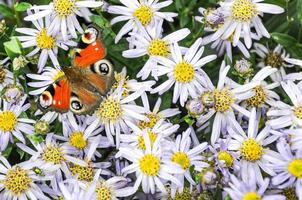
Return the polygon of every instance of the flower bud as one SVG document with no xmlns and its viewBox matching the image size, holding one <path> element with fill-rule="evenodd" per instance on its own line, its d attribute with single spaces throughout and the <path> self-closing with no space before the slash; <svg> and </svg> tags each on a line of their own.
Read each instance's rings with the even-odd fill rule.
<svg viewBox="0 0 302 200">
<path fill-rule="evenodd" d="M 49 123 L 45 120 L 39 120 L 35 123 L 34 128 L 36 133 L 39 134 L 45 134 L 49 132 Z"/>
<path fill-rule="evenodd" d="M 13 69 L 16 71 L 20 69 L 21 68 L 25 67 L 25 66 L 28 62 L 24 56 L 18 56 L 20 57 L 14 58 L 13 63 Z"/>
<path fill-rule="evenodd" d="M 241 60 L 237 60 L 234 66 L 235 69 L 238 75 L 242 77 L 249 77 L 251 76 L 253 71 L 252 64 L 252 63 L 243 58 Z"/>
<path fill-rule="evenodd" d="M 202 114 L 204 107 L 201 101 L 197 99 L 191 99 L 193 100 L 189 100 L 186 104 L 186 109 L 188 110 L 189 114 L 193 116 L 194 117 L 198 115 Z"/>
<path fill-rule="evenodd" d="M 14 102 L 18 102 L 24 94 L 24 92 L 23 88 L 19 85 L 18 86 L 13 84 L 9 84 L 3 88 L 3 99 L 7 101 L 8 102 L 12 103 Z"/>
</svg>

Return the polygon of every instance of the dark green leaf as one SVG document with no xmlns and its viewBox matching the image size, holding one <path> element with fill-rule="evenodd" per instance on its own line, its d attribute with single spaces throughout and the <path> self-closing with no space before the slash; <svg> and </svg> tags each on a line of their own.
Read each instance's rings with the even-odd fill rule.
<svg viewBox="0 0 302 200">
<path fill-rule="evenodd" d="M 15 5 L 15 10 L 19 12 L 21 12 L 25 11 L 32 6 L 30 3 L 24 2 L 19 2 L 21 3 L 17 2 Z"/>
<path fill-rule="evenodd" d="M 12 9 L 6 5 L 4 4 L 0 4 L 0 13 L 5 17 L 14 18 L 14 14 Z"/>
<path fill-rule="evenodd" d="M 296 46 L 297 42 L 298 41 L 294 38 L 286 34 L 280 33 L 273 33 L 271 34 L 273 39 L 278 43 L 285 47 Z"/>
</svg>

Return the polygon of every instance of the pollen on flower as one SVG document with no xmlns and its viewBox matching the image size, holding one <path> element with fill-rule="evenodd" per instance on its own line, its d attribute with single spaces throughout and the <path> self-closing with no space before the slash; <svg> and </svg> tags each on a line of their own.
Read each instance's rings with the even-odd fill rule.
<svg viewBox="0 0 302 200">
<path fill-rule="evenodd" d="M 86 181 L 89 182 L 93 180 L 94 173 L 91 164 L 90 164 L 86 166 L 80 166 L 75 164 L 75 165 L 70 166 L 69 168 L 73 176 L 74 175 L 78 175 L 78 180 L 82 181 Z"/>
<path fill-rule="evenodd" d="M 10 111 L 2 111 L 4 112 L 0 112 L 0 130 L 6 132 L 10 132 L 14 130 L 17 124 L 17 118 L 14 112 Z"/>
<path fill-rule="evenodd" d="M 255 139 L 251 138 L 248 139 L 247 139 L 241 144 L 240 151 L 241 155 L 243 158 L 244 159 L 251 162 L 254 162 L 260 159 L 262 159 L 261 158 L 263 154 L 263 149 L 262 145 L 258 143 Z"/>
<path fill-rule="evenodd" d="M 262 86 L 258 85 L 260 86 L 256 86 L 253 90 L 255 91 L 255 95 L 254 96 L 249 98 L 246 100 L 249 105 L 252 106 L 256 107 L 261 105 L 265 103 L 266 95 L 266 94 Z"/>
<path fill-rule="evenodd" d="M 1 85 L 4 81 L 6 77 L 6 73 L 7 74 L 5 70 L 1 67 L 0 68 L 0 83 Z"/>
<path fill-rule="evenodd" d="M 171 191 L 169 191 L 167 200 L 191 200 L 192 198 L 191 191 L 190 193 L 190 188 L 186 187 L 182 190 L 184 191 L 181 193 L 177 190 L 174 199 L 171 195 Z"/>
<path fill-rule="evenodd" d="M 44 151 L 42 155 L 42 159 L 47 162 L 53 162 L 55 164 L 60 164 L 64 159 L 62 150 L 58 147 L 51 145 L 47 146 L 44 150 Z"/>
<path fill-rule="evenodd" d="M 282 193 L 286 198 L 286 200 L 298 200 L 298 197 L 297 196 L 294 188 L 285 188 L 282 192 Z"/>
<path fill-rule="evenodd" d="M 127 76 L 125 77 L 122 73 L 118 73 L 116 74 L 115 75 L 115 81 L 113 85 L 112 86 L 112 87 L 114 90 L 118 88 L 120 84 L 121 81 L 123 81 L 123 83 L 122 88 L 124 89 L 122 95 L 123 97 L 127 97 L 129 94 L 128 85 L 129 77 Z"/>
<path fill-rule="evenodd" d="M 214 107 L 216 111 L 220 112 L 224 112 L 230 109 L 231 107 L 231 105 L 234 101 L 233 95 L 232 95 L 230 90 L 227 88 L 226 88 L 219 90 L 220 89 L 215 89 L 213 93 L 214 99 Z"/>
<path fill-rule="evenodd" d="M 39 120 L 35 123 L 34 128 L 35 132 L 38 134 L 45 134 L 49 132 L 49 123 L 45 120 Z"/>
<path fill-rule="evenodd" d="M 265 57 L 264 62 L 266 66 L 270 66 L 274 68 L 278 68 L 282 67 L 283 63 L 283 60 L 280 54 L 275 52 L 269 52 L 267 56 Z"/>
<path fill-rule="evenodd" d="M 179 151 L 175 153 L 174 153 L 171 158 L 172 161 L 177 163 L 177 164 L 181 165 L 184 170 L 187 170 L 190 166 L 190 161 L 189 157 L 186 153 Z"/>
<path fill-rule="evenodd" d="M 54 0 L 54 9 L 56 13 L 57 13 L 59 17 L 63 18 L 68 16 L 74 12 L 76 8 L 76 6 L 75 4 L 76 0 Z"/>
<path fill-rule="evenodd" d="M 80 131 L 75 131 L 77 132 L 73 132 L 70 136 L 69 139 L 69 143 L 74 147 L 78 149 L 84 149 L 87 145 L 87 141 L 84 137 L 84 133 Z"/>
<path fill-rule="evenodd" d="M 63 76 L 65 75 L 63 71 L 59 70 L 58 69 L 56 74 L 53 78 L 52 77 L 53 81 L 57 81 L 59 79 Z"/>
<path fill-rule="evenodd" d="M 4 182 L 4 187 L 14 194 L 15 195 L 19 195 L 26 192 L 30 187 L 30 185 L 32 182 L 32 180 L 27 173 L 26 170 L 25 170 L 20 167 L 16 167 L 15 169 L 10 169 L 7 174 L 6 176 L 6 180 Z"/>
<path fill-rule="evenodd" d="M 101 183 L 101 185 L 100 183 L 96 189 L 96 192 L 98 196 L 97 200 L 109 200 L 113 199 L 111 198 L 112 196 L 110 188 L 104 183 Z"/>
<path fill-rule="evenodd" d="M 298 106 L 300 107 L 296 107 L 294 110 L 294 114 L 297 118 L 302 119 L 302 106 Z"/>
<path fill-rule="evenodd" d="M 133 14 L 143 25 L 148 25 L 151 21 L 153 17 L 154 14 L 152 8 L 148 6 L 144 5 L 143 5 L 138 8 L 137 8 Z"/>
<path fill-rule="evenodd" d="M 174 76 L 176 80 L 177 81 L 181 83 L 186 83 L 190 82 L 194 78 L 195 72 L 193 65 L 185 61 L 183 61 L 179 63 L 175 66 L 174 72 Z"/>
<path fill-rule="evenodd" d="M 153 128 L 154 126 L 161 118 L 160 116 L 154 113 L 147 113 L 146 116 L 149 120 L 150 121 L 139 121 L 138 125 L 139 127 L 139 128 L 143 129 L 148 128 Z"/>
<path fill-rule="evenodd" d="M 261 198 L 257 193 L 253 192 L 249 192 L 245 194 L 243 198 L 243 200 L 261 200 Z"/>
<path fill-rule="evenodd" d="M 233 165 L 234 159 L 233 157 L 229 152 L 225 151 L 220 151 L 218 154 L 218 160 L 224 161 L 226 166 L 229 167 L 231 167 Z"/>
<path fill-rule="evenodd" d="M 159 39 L 154 39 L 154 41 L 153 39 L 149 45 L 148 50 L 149 55 L 154 56 L 158 56 L 167 57 L 169 55 L 170 51 L 168 44 L 163 40 Z"/>
<path fill-rule="evenodd" d="M 139 136 L 138 137 L 138 145 L 140 149 L 145 150 L 146 150 L 145 142 L 143 136 L 141 135 Z M 148 135 L 150 140 L 151 146 L 152 147 L 157 137 L 156 134 L 150 131 L 148 131 Z"/>
<path fill-rule="evenodd" d="M 288 167 L 288 172 L 294 176 L 298 178 L 302 178 L 302 159 L 295 159 L 293 160 L 289 163 L 287 169 Z"/>
<path fill-rule="evenodd" d="M 105 99 L 104 100 L 100 105 L 98 111 L 98 116 L 105 122 L 111 121 L 115 121 L 119 119 L 122 115 L 122 109 L 119 101 L 116 100 L 112 97 L 110 96 Z"/>
<path fill-rule="evenodd" d="M 232 15 L 232 17 L 236 20 L 242 21 L 243 22 L 247 22 L 251 21 L 252 18 L 257 15 L 257 13 L 255 5 L 251 0 L 235 0 L 233 4 L 231 9 Z"/>
<path fill-rule="evenodd" d="M 140 169 L 145 175 L 150 176 L 156 176 L 158 173 L 160 169 L 160 160 L 155 155 L 151 154 L 147 154 L 145 155 L 139 159 L 139 165 Z"/>
<path fill-rule="evenodd" d="M 49 35 L 48 36 L 47 30 L 48 29 L 44 28 L 43 29 L 42 28 L 38 34 L 37 33 L 36 40 L 37 46 L 42 49 L 51 49 L 55 47 L 56 43 L 56 41 L 54 37 Z"/>
</svg>

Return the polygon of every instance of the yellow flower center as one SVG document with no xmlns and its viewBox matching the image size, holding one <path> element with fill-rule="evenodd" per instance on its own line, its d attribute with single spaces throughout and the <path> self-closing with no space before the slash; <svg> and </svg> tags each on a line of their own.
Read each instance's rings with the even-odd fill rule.
<svg viewBox="0 0 302 200">
<path fill-rule="evenodd" d="M 231 105 L 234 101 L 233 95 L 232 95 L 230 90 L 227 88 L 226 88 L 219 90 L 220 89 L 215 89 L 213 93 L 214 99 L 214 106 L 215 110 L 219 112 L 223 112 L 228 111 L 231 107 Z"/>
<path fill-rule="evenodd" d="M 240 151 L 241 155 L 245 160 L 253 162 L 258 160 L 262 157 L 263 153 L 263 149 L 262 145 L 258 143 L 255 139 L 251 138 L 247 139 L 241 144 Z"/>
<path fill-rule="evenodd" d="M 93 180 L 93 178 L 94 174 L 93 169 L 91 165 L 84 166 L 74 165 L 70 167 L 70 172 L 71 170 L 72 175 L 78 175 L 78 180 L 82 181 L 86 181 L 89 182 Z"/>
<path fill-rule="evenodd" d="M 148 48 L 148 51 L 149 55 L 154 56 L 158 56 L 167 57 L 169 55 L 170 51 L 168 44 L 164 41 L 160 39 L 155 39 L 153 40 L 152 40 Z"/>
<path fill-rule="evenodd" d="M 0 112 L 0 130 L 4 131 L 5 132 L 12 132 L 17 124 L 17 118 L 14 112 L 10 111 L 2 111 L 4 112 Z"/>
<path fill-rule="evenodd" d="M 142 129 L 149 128 L 153 128 L 156 123 L 161 119 L 160 116 L 157 115 L 153 113 L 149 113 L 145 115 L 147 116 L 146 117 L 150 120 L 148 122 L 146 121 L 139 121 L 138 126 L 140 126 L 138 127 Z"/>
<path fill-rule="evenodd" d="M 96 192 L 98 196 L 97 200 L 111 200 L 112 198 L 112 196 L 110 188 L 103 183 L 104 184 L 100 184 L 96 189 Z"/>
<path fill-rule="evenodd" d="M 80 131 L 77 131 L 75 132 L 70 135 L 69 142 L 73 147 L 80 149 L 84 149 L 87 145 L 87 141 L 84 137 L 84 133 Z"/>
<path fill-rule="evenodd" d="M 57 70 L 57 74 L 52 78 L 54 80 L 52 81 L 57 81 L 59 79 L 63 76 L 65 75 L 63 71 L 59 70 Z"/>
<path fill-rule="evenodd" d="M 255 91 L 255 95 L 252 97 L 246 100 L 249 105 L 255 107 L 259 106 L 265 103 L 266 98 L 266 94 L 264 90 L 261 86 L 256 86 L 253 90 Z"/>
<path fill-rule="evenodd" d="M 288 165 L 288 170 L 290 174 L 298 178 L 302 178 L 302 159 L 295 159 L 291 161 Z"/>
<path fill-rule="evenodd" d="M 281 55 L 275 52 L 269 52 L 269 54 L 265 57 L 264 62 L 266 66 L 270 66 L 275 68 L 279 68 L 282 67 L 283 63 L 283 59 L 282 59 Z"/>
<path fill-rule="evenodd" d="M 55 38 L 47 34 L 47 30 L 46 28 L 42 28 L 44 29 L 40 29 L 42 30 L 37 34 L 36 39 L 37 46 L 42 49 L 51 49 L 55 47 L 56 43 L 56 42 Z"/>
<path fill-rule="evenodd" d="M 186 186 L 183 190 L 183 192 L 181 193 L 177 190 L 174 198 L 172 198 L 171 193 L 171 191 L 169 191 L 168 195 L 168 199 L 166 200 L 189 200 L 193 199 L 189 188 L 187 187 Z"/>
<path fill-rule="evenodd" d="M 298 106 L 300 107 L 296 107 L 294 110 L 294 113 L 297 118 L 302 119 L 302 106 Z"/>
<path fill-rule="evenodd" d="M 224 161 L 226 166 L 229 167 L 231 167 L 233 164 L 234 159 L 233 157 L 229 152 L 225 151 L 222 151 L 218 153 L 218 160 Z"/>
<path fill-rule="evenodd" d="M 181 165 L 184 170 L 187 170 L 190 166 L 190 161 L 189 157 L 186 153 L 179 151 L 175 153 L 174 153 L 171 158 L 172 161 L 177 163 L 177 164 Z"/>
<path fill-rule="evenodd" d="M 20 167 L 16 167 L 15 169 L 10 169 L 7 174 L 6 176 L 6 180 L 4 182 L 4 187 L 15 195 L 19 195 L 26 192 L 30 187 L 30 185 L 32 182 L 32 180 L 28 175 L 26 171 Z"/>
<path fill-rule="evenodd" d="M 158 173 L 160 169 L 160 160 L 155 155 L 151 154 L 147 154 L 140 158 L 139 163 L 140 170 L 146 175 L 149 176 L 156 176 Z"/>
<path fill-rule="evenodd" d="M 243 198 L 243 200 L 261 200 L 261 198 L 257 193 L 253 192 L 249 192 L 245 194 Z"/>
<path fill-rule="evenodd" d="M 5 70 L 0 66 L 0 84 L 3 83 L 6 77 L 6 73 L 7 74 Z"/>
<path fill-rule="evenodd" d="M 42 155 L 42 159 L 47 162 L 53 162 L 55 164 L 60 164 L 64 159 L 62 150 L 58 147 L 52 146 L 47 146 L 44 150 L 43 154 Z"/>
<path fill-rule="evenodd" d="M 195 72 L 193 65 L 185 61 L 183 61 L 179 63 L 175 66 L 174 72 L 174 76 L 176 80 L 177 81 L 182 83 L 186 83 L 190 82 L 194 78 Z"/>
<path fill-rule="evenodd" d="M 36 133 L 39 134 L 44 134 L 48 133 L 49 129 L 49 123 L 45 120 L 39 120 L 35 123 L 34 128 Z"/>
<path fill-rule="evenodd" d="M 143 136 L 144 135 L 140 135 L 139 137 L 138 135 L 138 145 L 140 149 L 145 150 L 146 150 L 145 142 Z M 150 131 L 148 131 L 149 139 L 150 139 L 151 147 L 152 147 L 157 137 L 156 134 Z"/>
<path fill-rule="evenodd" d="M 251 21 L 252 18 L 257 15 L 255 4 L 250 0 L 235 0 L 233 4 L 231 9 L 232 11 L 232 17 L 236 20 L 242 21 L 243 22 L 247 22 Z"/>
<path fill-rule="evenodd" d="M 75 11 L 76 7 L 75 2 L 77 1 L 75 0 L 54 0 L 54 9 L 58 16 L 62 18 L 66 17 L 73 13 Z"/>
<path fill-rule="evenodd" d="M 282 193 L 286 198 L 286 200 L 298 200 L 298 197 L 297 196 L 294 188 L 287 188 L 285 189 L 284 189 Z"/>
<path fill-rule="evenodd" d="M 113 121 L 114 122 L 119 119 L 122 115 L 122 109 L 119 101 L 116 100 L 112 97 L 108 97 L 101 103 L 99 108 L 98 111 L 98 115 L 105 123 L 109 121 Z"/>
<path fill-rule="evenodd" d="M 144 5 L 141 6 L 135 10 L 134 15 L 143 25 L 148 25 L 151 21 L 153 17 L 154 14 L 151 8 L 151 7 Z"/>
</svg>

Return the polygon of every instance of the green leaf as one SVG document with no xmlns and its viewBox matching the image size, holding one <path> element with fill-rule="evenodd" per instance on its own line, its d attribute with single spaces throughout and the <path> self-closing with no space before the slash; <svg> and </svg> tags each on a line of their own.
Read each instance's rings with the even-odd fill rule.
<svg viewBox="0 0 302 200">
<path fill-rule="evenodd" d="M 21 3 L 17 2 L 14 7 L 15 7 L 15 10 L 19 12 L 21 12 L 25 11 L 32 6 L 30 3 L 24 2 L 19 2 Z"/>
<path fill-rule="evenodd" d="M 16 149 L 18 150 L 16 150 L 20 157 L 21 160 L 24 156 L 25 154 L 25 152 L 24 151 L 18 148 Z"/>
<path fill-rule="evenodd" d="M 297 40 L 294 38 L 286 34 L 280 33 L 272 33 L 271 35 L 274 40 L 278 43 L 285 47 L 295 46 L 297 44 Z"/>
<path fill-rule="evenodd" d="M 4 43 L 4 47 L 6 52 L 8 56 L 12 59 L 16 57 L 21 54 L 22 54 L 22 47 L 20 41 L 15 37 L 14 37 L 9 41 Z"/>
<path fill-rule="evenodd" d="M 0 13 L 5 17 L 14 18 L 14 14 L 12 9 L 6 5 L 4 4 L 0 4 Z"/>
<path fill-rule="evenodd" d="M 297 0 L 297 11 L 298 19 L 300 20 L 300 24 L 302 24 L 302 0 Z"/>
<path fill-rule="evenodd" d="M 188 115 L 187 116 L 186 115 L 184 119 L 187 124 L 192 125 L 195 123 L 195 120 L 190 117 L 192 116 Z"/>
<path fill-rule="evenodd" d="M 13 146 L 10 145 L 0 154 L 6 158 L 8 158 L 12 151 L 13 147 Z"/>
</svg>

